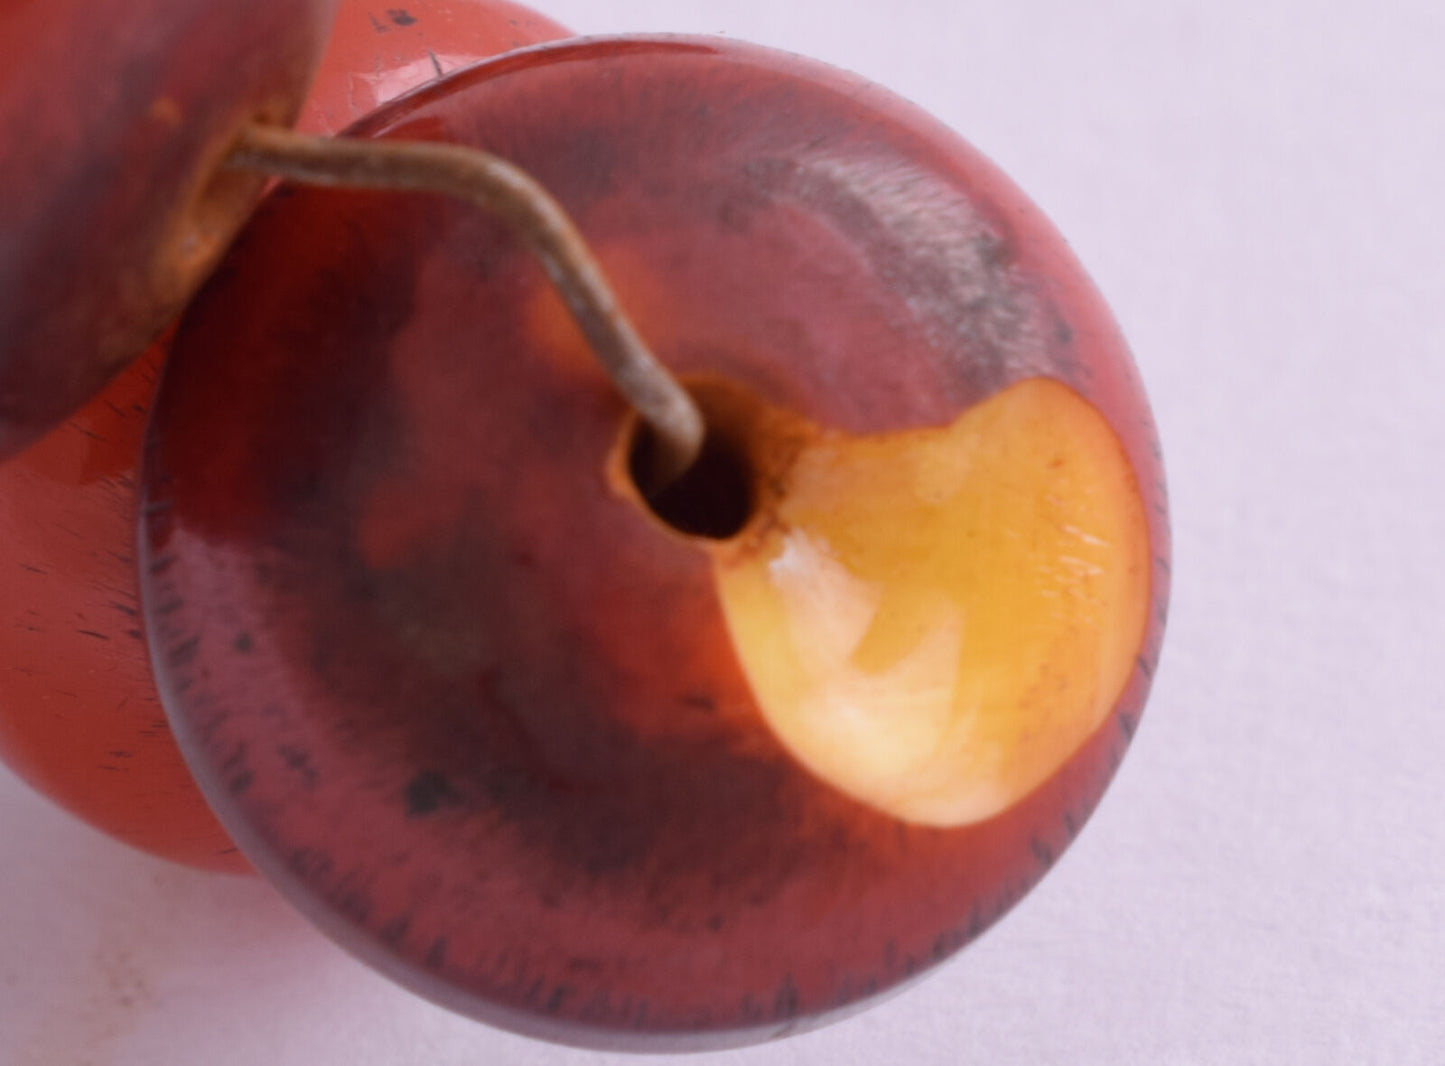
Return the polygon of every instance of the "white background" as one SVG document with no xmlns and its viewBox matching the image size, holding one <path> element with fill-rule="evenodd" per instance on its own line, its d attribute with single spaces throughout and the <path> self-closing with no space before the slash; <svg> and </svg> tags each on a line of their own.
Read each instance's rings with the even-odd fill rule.
<svg viewBox="0 0 1445 1066">
<path fill-rule="evenodd" d="M 1445 417 L 1445 11 L 1436 0 L 1322 3 L 1303 0 L 1012 0 L 982 4 L 947 0 L 551 0 L 547 12 L 580 31 L 716 31 L 813 55 L 865 74 L 932 110 L 1003 166 L 1061 226 L 1113 306 L 1133 345 L 1161 427 L 1173 494 L 1176 580 L 1170 627 L 1155 692 L 1130 756 L 1088 830 L 1041 886 L 1000 925 L 921 985 L 859 1018 L 772 1046 L 693 1058 L 701 1064 L 1068 1064 L 1439 1063 L 1445 1055 L 1445 683 Z M 0 1061 L 5 1066 L 609 1064 L 623 1058 L 550 1047 L 465 1022 L 393 988 L 316 935 L 259 881 L 198 875 L 134 853 L 71 821 L 0 770 Z"/>
</svg>

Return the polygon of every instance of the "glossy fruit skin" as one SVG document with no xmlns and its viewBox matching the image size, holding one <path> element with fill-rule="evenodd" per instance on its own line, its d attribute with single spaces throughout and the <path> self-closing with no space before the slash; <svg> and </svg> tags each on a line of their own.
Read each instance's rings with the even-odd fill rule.
<svg viewBox="0 0 1445 1066">
<path fill-rule="evenodd" d="M 180 755 L 159 703 L 141 630 L 135 559 L 136 504 L 143 432 L 168 346 L 163 340 L 126 368 L 93 400 L 0 468 L 0 758 L 33 787 L 103 832 L 158 856 L 204 869 L 239 872 L 250 868 L 211 812 Z M 331 134 L 376 106 L 432 78 L 431 50 L 446 64 L 465 65 L 566 30 L 515 5 L 478 0 L 414 0 L 405 11 L 406 25 L 367 0 L 342 0 L 333 35 L 296 124 L 308 133 Z M 365 72 L 365 92 L 352 83 L 355 71 Z"/>
<path fill-rule="evenodd" d="M 1043 874 L 1087 820 L 1134 731 L 1157 656 L 1168 586 L 1168 537 L 1161 469 L 1148 407 L 1118 327 L 1060 237 L 1008 179 L 949 131 L 885 92 L 829 68 L 736 43 L 672 38 L 579 41 L 502 59 L 418 93 L 363 124 L 358 133 L 484 144 L 531 171 L 574 215 L 658 356 L 689 380 L 720 376 L 837 431 L 862 434 L 941 423 L 1026 377 L 1051 376 L 1079 392 L 1110 422 L 1137 475 L 1156 563 L 1139 663 L 1106 723 L 1042 786 L 996 818 L 952 829 L 919 828 L 869 809 L 805 774 L 763 724 L 723 624 L 706 547 L 670 533 L 607 478 L 627 412 L 595 367 L 558 342 L 543 274 L 490 218 L 434 198 L 293 192 L 268 202 L 184 322 L 153 424 L 145 477 L 144 600 L 162 692 L 199 781 L 251 860 L 335 939 L 425 996 L 490 1023 L 570 1044 L 650 1050 L 720 1048 L 816 1026 L 895 988 L 979 935 Z"/>
<path fill-rule="evenodd" d="M 317 73 L 316 83 L 296 125 L 303 132 L 336 133 L 410 89 L 480 60 L 520 48 L 573 36 L 571 31 L 543 15 L 507 0 L 422 0 L 402 5 L 364 0 L 343 0 Z"/>
<path fill-rule="evenodd" d="M 337 0 L 14 0 L 0 18 L 0 183 L 7 191 L 0 212 L 0 457 L 10 457 L 95 395 L 114 374 L 146 348 L 176 316 L 251 208 L 266 182 L 258 175 L 229 173 L 215 181 L 216 169 L 242 123 L 257 117 L 289 125 L 298 111 L 323 47 Z"/>
<path fill-rule="evenodd" d="M 155 689 L 143 636 L 135 571 L 136 504 L 141 440 L 164 354 L 157 346 L 123 372 L 101 395 L 13 461 L 0 466 L 0 613 L 0 757 L 32 786 L 98 828 L 154 854 L 211 870 L 247 870 L 248 866 L 201 797 L 177 749 Z"/>
</svg>

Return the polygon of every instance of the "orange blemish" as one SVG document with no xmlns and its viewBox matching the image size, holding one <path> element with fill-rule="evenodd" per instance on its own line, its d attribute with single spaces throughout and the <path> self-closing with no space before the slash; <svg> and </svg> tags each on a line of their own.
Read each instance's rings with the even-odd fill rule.
<svg viewBox="0 0 1445 1066">
<path fill-rule="evenodd" d="M 149 113 L 151 118 L 172 128 L 179 128 L 183 120 L 183 112 L 177 101 L 170 97 L 164 96 L 155 99 L 149 107 Z"/>
<path fill-rule="evenodd" d="M 665 300 L 669 287 L 645 257 L 626 245 L 593 246 L 593 252 L 619 305 L 655 353 L 667 352 L 676 334 L 677 309 Z M 554 286 L 544 282 L 536 287 L 522 314 L 533 351 L 553 360 L 560 369 L 575 374 L 581 372 L 601 377 L 605 374 L 597 358 Z"/>
</svg>

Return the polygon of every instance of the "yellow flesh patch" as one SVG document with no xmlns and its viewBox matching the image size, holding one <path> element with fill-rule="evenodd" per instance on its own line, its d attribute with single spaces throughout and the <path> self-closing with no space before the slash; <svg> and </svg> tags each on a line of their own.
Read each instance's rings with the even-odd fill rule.
<svg viewBox="0 0 1445 1066">
<path fill-rule="evenodd" d="M 819 434 L 793 461 L 759 547 L 716 556 L 716 578 L 729 628 L 761 709 L 780 741 L 815 774 L 865 804 L 911 822 L 947 827 L 981 821 L 1008 808 L 1055 772 L 1106 719 L 1129 678 L 1144 635 L 1149 591 L 1148 534 L 1132 469 L 1109 425 L 1094 408 L 1064 385 L 1039 377 L 1015 385 L 966 412 L 950 426 L 859 438 Z"/>
</svg>

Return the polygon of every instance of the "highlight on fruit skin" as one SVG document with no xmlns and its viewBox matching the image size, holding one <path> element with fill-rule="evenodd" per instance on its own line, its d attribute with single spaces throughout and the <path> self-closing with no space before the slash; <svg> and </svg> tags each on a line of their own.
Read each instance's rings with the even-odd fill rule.
<svg viewBox="0 0 1445 1066">
<path fill-rule="evenodd" d="M 0 463 L 0 759 L 27 784 L 98 830 L 159 857 L 203 869 L 235 873 L 251 870 L 201 796 L 175 744 L 155 689 L 140 620 L 135 537 L 143 428 L 168 349 L 164 338 L 114 377 L 98 395 L 12 459 Z M 297 120 L 298 130 L 333 135 L 363 114 L 435 77 L 438 68 L 453 69 L 520 47 L 570 35 L 561 25 L 505 0 L 410 0 L 405 9 L 378 7 L 369 0 L 340 0 L 332 32 Z"/>
<path fill-rule="evenodd" d="M 161 693 L 199 783 L 250 860 L 334 939 L 417 992 L 478 1019 L 567 1044 L 652 1050 L 731 1046 L 816 1026 L 894 989 L 978 936 L 1028 890 L 1080 831 L 1122 756 L 1144 703 L 1162 634 L 1169 556 L 1162 473 L 1146 398 L 1116 325 L 1064 242 L 1021 193 L 974 150 L 916 109 L 849 74 L 755 47 L 700 38 L 621 38 L 562 43 L 499 59 L 409 96 L 356 127 L 357 135 L 481 143 L 535 175 L 570 211 L 650 346 L 694 392 L 716 436 L 706 466 L 739 505 L 718 513 L 688 493 L 647 501 L 630 478 L 641 437 L 538 267 L 492 218 L 432 197 L 296 189 L 267 201 L 183 322 L 153 420 L 144 479 L 143 601 Z"/>
<path fill-rule="evenodd" d="M 295 126 L 305 133 L 335 134 L 384 104 L 432 80 L 485 59 L 517 49 L 573 36 L 572 31 L 542 14 L 509 0 L 410 0 L 403 6 L 371 0 L 341 0 L 309 95 Z"/>
</svg>

